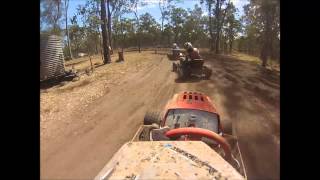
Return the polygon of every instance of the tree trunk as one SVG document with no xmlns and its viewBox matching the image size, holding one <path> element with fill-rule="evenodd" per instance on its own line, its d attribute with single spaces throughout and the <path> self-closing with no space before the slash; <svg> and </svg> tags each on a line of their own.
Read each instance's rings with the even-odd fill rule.
<svg viewBox="0 0 320 180">
<path fill-rule="evenodd" d="M 224 53 L 227 54 L 228 54 L 229 51 L 228 50 L 227 38 L 225 35 L 224 44 Z"/>
<path fill-rule="evenodd" d="M 222 35 L 222 39 L 220 41 L 221 53 L 222 51 L 224 55 L 225 53 L 225 46 L 226 40 L 224 35 Z"/>
<path fill-rule="evenodd" d="M 119 52 L 118 53 L 118 57 L 119 55 L 118 61 L 124 61 L 124 58 L 123 51 Z"/>
<path fill-rule="evenodd" d="M 219 54 L 220 52 L 219 48 L 220 36 L 224 22 L 227 9 L 228 9 L 230 2 L 230 0 L 229 1 L 223 13 L 223 17 L 221 19 L 221 8 L 222 4 L 221 0 L 217 0 L 216 9 L 218 6 L 217 17 L 216 15 L 217 19 L 217 29 L 216 46 L 216 54 Z"/>
<path fill-rule="evenodd" d="M 116 49 L 117 47 L 117 41 L 116 37 L 118 37 L 118 34 L 115 34 L 113 37 L 113 48 Z"/>
<path fill-rule="evenodd" d="M 221 53 L 219 51 L 220 33 L 220 26 L 219 28 L 220 22 L 219 24 L 220 20 L 220 6 L 221 8 L 220 1 L 222 0 L 217 0 L 216 2 L 215 11 L 217 12 L 215 12 L 216 32 L 215 47 L 215 53 L 217 54 Z"/>
<path fill-rule="evenodd" d="M 270 13 L 269 8 L 266 8 L 264 15 L 265 15 L 265 21 L 264 34 L 264 38 L 263 47 L 261 51 L 261 55 L 260 55 L 262 62 L 262 66 L 265 67 L 266 67 L 268 58 L 270 55 L 271 43 L 271 29 L 272 31 L 271 24 L 271 17 Z"/>
<path fill-rule="evenodd" d="M 163 23 L 164 25 L 164 18 L 162 17 L 161 31 L 160 42 L 161 46 L 163 46 L 163 42 L 164 32 L 163 25 L 164 27 Z"/>
<path fill-rule="evenodd" d="M 178 33 L 176 32 L 174 32 L 174 43 L 177 43 L 178 37 Z"/>
<path fill-rule="evenodd" d="M 265 67 L 266 67 L 267 61 L 267 52 L 266 45 L 264 45 L 262 51 L 261 49 L 261 53 L 260 57 L 262 61 L 262 66 Z"/>
<path fill-rule="evenodd" d="M 95 46 L 95 54 L 98 54 L 98 39 L 96 39 Z"/>
<path fill-rule="evenodd" d="M 110 8 L 110 0 L 105 0 L 107 1 L 107 5 L 108 21 L 108 35 L 109 45 L 111 48 L 112 49 L 113 49 L 112 42 L 112 35 L 111 24 L 112 22 Z"/>
<path fill-rule="evenodd" d="M 97 25 L 97 29 L 98 35 L 99 44 L 100 50 L 99 48 L 100 54 L 101 56 L 103 61 L 104 61 L 102 47 L 103 46 L 102 43 L 103 45 L 102 40 L 102 33 L 100 31 L 98 26 Z M 99 3 L 100 2 L 96 1 L 96 7 L 97 5 L 96 11 L 96 15 L 99 16 Z"/>
<path fill-rule="evenodd" d="M 233 40 L 232 39 L 228 40 L 230 41 L 229 44 L 229 53 L 232 54 Z"/>
<path fill-rule="evenodd" d="M 161 8 L 161 1 L 159 1 L 159 7 L 161 15 L 161 31 L 160 40 L 160 44 L 163 45 L 164 30 L 164 27 L 163 29 L 164 25 L 164 17 L 165 19 L 164 14 L 164 9 Z"/>
<path fill-rule="evenodd" d="M 103 48 L 102 35 L 102 31 L 101 33 L 98 27 L 97 29 L 99 33 L 99 39 L 100 49 L 99 50 L 101 54 L 102 58 L 102 59 L 104 62 L 103 57 L 104 57 L 103 54 Z"/>
<path fill-rule="evenodd" d="M 208 6 L 209 18 L 209 27 L 210 39 L 211 37 L 210 42 L 210 51 L 213 51 L 214 47 L 214 39 L 212 25 L 212 15 L 211 11 L 212 7 L 211 9 L 211 4 L 210 2 Z"/>
<path fill-rule="evenodd" d="M 138 32 L 138 43 L 139 53 L 141 53 L 141 43 L 140 36 L 140 32 Z"/>
<path fill-rule="evenodd" d="M 219 27 L 220 27 L 219 30 L 220 28 L 220 32 L 221 34 L 222 30 L 224 24 L 225 18 L 227 11 L 228 8 L 230 3 L 230 0 L 229 1 L 229 2 L 226 7 L 223 13 L 223 18 L 222 16 L 221 21 Z M 224 46 L 224 51 L 228 49 L 226 49 L 227 47 L 226 43 L 227 39 L 227 35 L 225 35 L 224 38 L 225 48 Z M 220 8 L 221 10 L 221 7 Z"/>
<path fill-rule="evenodd" d="M 140 29 L 139 31 L 140 26 L 139 19 L 137 13 L 135 12 L 136 19 L 137 23 L 137 37 L 138 45 L 139 53 L 141 53 L 141 48 L 140 33 Z"/>
<path fill-rule="evenodd" d="M 71 60 L 72 58 L 73 60 L 73 55 L 72 53 L 70 40 L 69 36 L 68 21 L 68 16 L 67 12 L 68 10 L 69 0 L 65 0 L 65 8 L 66 22 L 65 21 L 66 25 L 66 31 L 67 39 L 68 47 Z"/>
<path fill-rule="evenodd" d="M 123 37 L 122 50 L 123 53 L 125 45 L 124 43 L 126 40 L 126 35 L 124 33 Z"/>
<path fill-rule="evenodd" d="M 103 48 L 104 64 L 109 63 L 111 62 L 109 50 L 108 45 L 108 38 L 106 26 L 107 25 L 106 16 L 106 11 L 105 0 L 101 0 L 101 19 L 102 23 L 101 24 L 102 34 Z"/>
<path fill-rule="evenodd" d="M 123 31 L 123 23 L 121 19 L 121 16 L 119 17 L 120 21 L 120 28 L 122 40 L 121 45 L 122 53 L 124 48 L 125 37 Z"/>
</svg>

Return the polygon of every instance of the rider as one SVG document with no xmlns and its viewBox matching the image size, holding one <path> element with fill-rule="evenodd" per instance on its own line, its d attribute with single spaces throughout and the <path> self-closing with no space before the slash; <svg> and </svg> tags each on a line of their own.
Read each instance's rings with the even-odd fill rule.
<svg viewBox="0 0 320 180">
<path fill-rule="evenodd" d="M 173 43 L 172 49 L 179 49 L 178 45 L 175 43 Z"/>
<path fill-rule="evenodd" d="M 177 57 L 183 56 L 181 52 L 180 54 L 180 49 L 178 45 L 176 44 L 178 43 L 173 43 L 172 49 L 172 53 L 174 58 L 179 58 Z"/>
<path fill-rule="evenodd" d="M 201 57 L 199 53 L 199 50 L 197 48 L 193 48 L 192 44 L 190 42 L 186 42 L 184 45 L 184 47 L 186 51 L 186 60 L 202 59 L 201 58 Z"/>
</svg>

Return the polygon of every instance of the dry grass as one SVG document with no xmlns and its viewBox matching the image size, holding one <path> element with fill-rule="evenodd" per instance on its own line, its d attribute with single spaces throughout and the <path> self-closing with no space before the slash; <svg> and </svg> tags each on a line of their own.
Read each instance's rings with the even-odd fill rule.
<svg viewBox="0 0 320 180">
<path fill-rule="evenodd" d="M 261 59 L 258 57 L 250 55 L 236 51 L 233 51 L 231 55 L 233 57 L 234 57 L 239 60 L 244 61 L 253 62 L 251 63 L 259 64 L 260 66 L 261 62 Z M 269 59 L 267 63 L 267 68 L 270 69 L 280 71 L 280 65 L 278 61 L 271 59 Z"/>
<path fill-rule="evenodd" d="M 220 54 L 223 56 L 230 56 L 237 60 L 249 62 L 259 65 L 261 65 L 261 59 L 258 57 L 243 53 L 237 51 L 233 51 L 232 54 Z M 279 61 L 271 59 L 269 59 L 267 63 L 267 69 L 274 70 L 280 72 L 280 66 Z M 214 52 L 212 52 L 207 48 L 200 48 L 200 54 L 204 53 L 212 55 L 216 57 L 218 56 L 214 55 Z"/>
<path fill-rule="evenodd" d="M 231 56 L 232 56 L 238 59 L 239 60 L 253 62 L 259 64 L 261 64 L 261 62 L 260 58 L 246 54 L 235 51 L 233 52 L 232 52 Z"/>
<path fill-rule="evenodd" d="M 91 75 L 82 74 L 79 81 L 62 83 L 62 85 L 58 85 L 45 90 L 41 91 L 40 112 L 41 119 L 40 123 L 41 127 L 41 138 L 48 137 L 52 137 L 59 132 L 59 127 L 63 124 L 67 124 L 71 123 L 69 118 L 74 113 L 81 111 L 94 101 L 110 91 L 113 87 L 119 85 L 124 75 L 139 71 L 152 65 L 152 60 L 159 60 L 162 56 L 153 54 L 152 51 L 139 53 L 137 52 L 125 52 L 124 55 L 125 61 L 120 63 L 114 63 L 117 59 L 116 55 L 112 56 L 112 63 L 96 67 Z M 74 65 L 74 69 L 81 70 L 90 68 L 90 61 L 83 61 L 86 57 L 81 59 L 82 62 Z M 92 64 L 99 63 L 103 64 L 100 56 L 92 56 Z M 75 58 L 74 62 L 80 61 Z"/>
</svg>

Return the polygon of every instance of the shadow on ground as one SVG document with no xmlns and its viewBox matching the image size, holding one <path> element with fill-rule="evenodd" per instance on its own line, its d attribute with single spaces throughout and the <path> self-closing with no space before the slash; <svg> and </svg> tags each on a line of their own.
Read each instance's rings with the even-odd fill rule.
<svg viewBox="0 0 320 180">
<path fill-rule="evenodd" d="M 245 89 L 256 95 L 260 99 L 267 102 L 271 105 L 276 105 L 279 109 L 279 103 L 280 77 L 280 73 L 275 70 L 271 70 L 263 68 L 259 65 L 253 62 L 247 61 L 239 60 L 231 56 L 221 55 L 213 55 L 209 53 L 205 53 L 203 56 L 209 64 L 213 64 L 213 76 L 223 78 L 235 84 L 240 86 L 241 89 Z M 218 69 L 214 67 L 218 65 Z"/>
<path fill-rule="evenodd" d="M 233 57 L 223 56 L 216 56 L 206 53 L 202 55 L 207 64 L 211 65 L 213 72 L 209 81 L 202 83 L 203 89 L 208 89 L 208 94 L 216 93 L 223 96 L 223 105 L 225 110 L 233 124 L 236 124 L 235 129 L 240 142 L 240 146 L 247 169 L 248 179 L 280 179 L 280 162 L 279 147 L 278 140 L 280 135 L 279 114 L 279 103 L 280 77 L 279 72 L 264 69 L 255 63 L 243 61 L 237 59 Z M 211 91 L 213 86 L 215 92 Z"/>
<path fill-rule="evenodd" d="M 198 77 L 192 76 L 191 77 L 185 78 L 184 79 L 178 78 L 175 79 L 175 83 L 194 83 L 202 81 L 205 81 L 206 79 Z"/>
</svg>

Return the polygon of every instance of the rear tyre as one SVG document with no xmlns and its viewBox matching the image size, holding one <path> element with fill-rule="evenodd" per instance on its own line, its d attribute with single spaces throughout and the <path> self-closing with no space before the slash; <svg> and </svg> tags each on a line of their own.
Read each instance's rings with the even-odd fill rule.
<svg viewBox="0 0 320 180">
<path fill-rule="evenodd" d="M 181 66 L 179 66 L 176 68 L 177 78 L 177 79 L 182 80 L 184 78 L 184 74 L 182 69 Z"/>
<path fill-rule="evenodd" d="M 205 75 L 204 78 L 208 80 L 208 78 L 209 80 L 212 74 L 212 70 L 210 69 L 206 66 L 203 67 L 204 75 Z"/>
<path fill-rule="evenodd" d="M 176 63 L 173 63 L 172 66 L 172 72 L 176 72 L 177 71 L 177 67 Z"/>
<path fill-rule="evenodd" d="M 226 120 L 223 124 L 223 133 L 231 135 L 233 135 L 233 125 L 231 121 L 229 119 L 227 122 Z"/>
<path fill-rule="evenodd" d="M 159 111 L 147 111 L 144 118 L 144 125 L 152 125 L 154 123 L 160 125 L 161 118 L 160 113 Z"/>
</svg>

